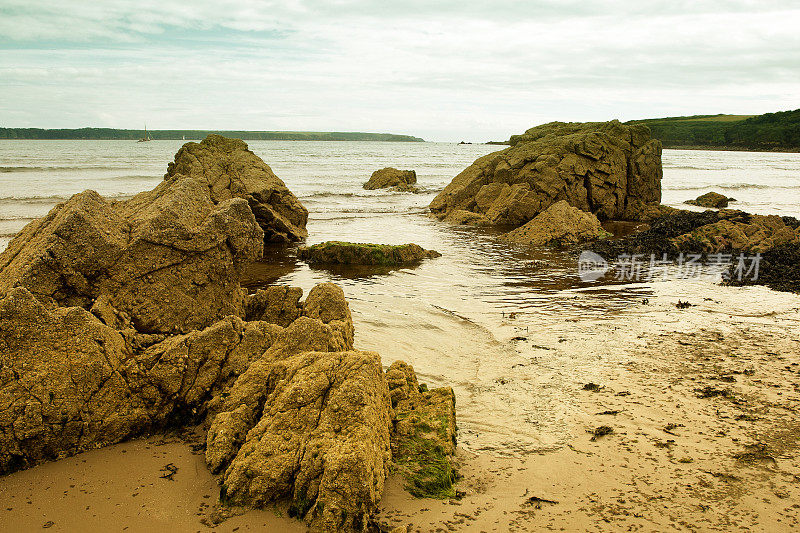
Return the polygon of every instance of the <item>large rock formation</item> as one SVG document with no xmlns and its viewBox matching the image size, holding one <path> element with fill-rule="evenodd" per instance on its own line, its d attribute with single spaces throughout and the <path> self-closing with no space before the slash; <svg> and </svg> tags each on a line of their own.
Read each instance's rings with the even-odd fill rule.
<svg viewBox="0 0 800 533">
<path fill-rule="evenodd" d="M 249 150 L 244 141 L 211 134 L 200 143 L 188 142 L 176 154 L 173 163 L 169 163 L 165 180 L 171 183 L 185 176 L 198 181 L 209 188 L 212 200 L 215 204 L 237 197 L 246 199 L 264 233 L 265 241 L 297 241 L 307 236 L 306 226 L 308 214 L 306 209 L 264 161 Z"/>
<path fill-rule="evenodd" d="M 400 170 L 391 167 L 388 167 L 375 171 L 367 182 L 363 186 L 364 189 L 369 190 L 388 188 L 400 192 L 415 192 L 417 188 L 413 185 L 417 182 L 416 172 L 413 170 Z"/>
<path fill-rule="evenodd" d="M 535 246 L 550 245 L 560 246 L 565 245 L 572 245 L 610 236 L 602 227 L 597 217 L 574 207 L 563 200 L 554 204 L 525 224 L 502 236 L 501 240 Z"/>
<path fill-rule="evenodd" d="M 660 142 L 651 138 L 648 128 L 642 125 L 624 125 L 615 120 L 607 123 L 550 123 L 530 129 L 525 134 L 511 137 L 511 147 L 480 158 L 457 176 L 430 204 L 431 211 L 438 218 L 470 223 L 521 226 L 556 202 L 564 200 L 576 208 L 595 214 L 600 220 L 613 219 L 636 220 L 644 218 L 649 209 L 659 203 L 661 195 L 660 183 L 662 175 Z M 478 214 L 471 220 L 463 211 Z"/>
<path fill-rule="evenodd" d="M 242 264 L 263 256 L 264 233 L 252 211 L 254 194 L 246 199 L 230 196 L 250 157 L 242 154 L 238 143 L 227 144 L 212 139 L 199 155 L 186 145 L 175 159 L 191 167 L 195 155 L 209 174 L 175 175 L 150 191 L 123 202 L 108 202 L 92 191 L 80 193 L 23 229 L 0 256 L 0 475 L 164 428 L 201 423 L 208 427 L 206 458 L 210 468 L 220 475 L 222 506 L 257 507 L 275 499 L 290 498 L 292 513 L 323 531 L 364 531 L 382 493 L 389 466 L 394 412 L 378 354 L 353 350 L 353 321 L 342 288 L 326 282 L 313 287 L 303 302 L 300 288 L 267 287 L 247 296 L 239 281 Z M 226 154 L 208 155 L 229 145 Z"/>
<path fill-rule="evenodd" d="M 20 285 L 44 301 L 52 300 L 62 306 L 77 306 L 92 311 L 108 325 L 120 329 L 130 326 L 143 333 L 177 333 L 203 328 L 226 315 L 240 315 L 244 294 L 238 282 L 242 265 L 262 257 L 263 234 L 245 200 L 233 198 L 215 204 L 210 200 L 208 188 L 194 179 L 185 178 L 171 183 L 163 183 L 151 191 L 139 194 L 127 202 L 108 202 L 91 190 L 81 193 L 54 208 L 47 216 L 26 226 L 0 255 L 0 293 Z"/>
</svg>

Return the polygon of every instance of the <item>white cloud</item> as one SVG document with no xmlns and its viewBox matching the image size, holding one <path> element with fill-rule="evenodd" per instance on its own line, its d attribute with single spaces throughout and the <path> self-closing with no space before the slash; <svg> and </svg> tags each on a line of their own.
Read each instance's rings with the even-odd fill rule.
<svg viewBox="0 0 800 533">
<path fill-rule="evenodd" d="M 489 4 L 459 1 L 386 3 L 365 1 L 217 2 L 116 1 L 70 3 L 68 10 L 51 2 L 6 0 L 0 11 L 0 75 L 0 123 L 17 126 L 76 127 L 85 125 L 135 127 L 145 119 L 155 128 L 286 129 L 389 131 L 447 140 L 502 138 L 546 120 L 593 120 L 720 112 L 753 113 L 799 107 L 794 95 L 800 94 L 800 11 L 787 2 L 522 2 L 506 0 Z"/>
</svg>

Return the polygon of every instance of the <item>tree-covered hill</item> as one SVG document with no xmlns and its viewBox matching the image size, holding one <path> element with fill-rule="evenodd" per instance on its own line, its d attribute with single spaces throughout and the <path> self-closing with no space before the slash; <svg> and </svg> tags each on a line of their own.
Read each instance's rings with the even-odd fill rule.
<svg viewBox="0 0 800 533">
<path fill-rule="evenodd" d="M 791 151 L 800 150 L 800 109 L 792 111 L 778 112 L 755 116 L 749 115 L 705 115 L 638 120 L 631 121 L 628 123 L 643 123 L 649 127 L 653 136 L 662 141 L 664 147 L 670 148 L 689 147 L 694 148 Z"/>
<path fill-rule="evenodd" d="M 216 133 L 229 137 L 252 140 L 361 141 L 410 142 L 425 142 L 421 138 L 412 136 L 380 133 L 346 132 L 304 132 L 282 131 L 222 131 L 200 130 L 148 130 L 147 135 L 154 140 L 201 140 L 211 133 Z M 144 130 L 115 129 L 107 128 L 53 129 L 29 128 L 0 128 L 0 139 L 11 139 L 104 140 L 137 140 L 145 136 Z"/>
</svg>

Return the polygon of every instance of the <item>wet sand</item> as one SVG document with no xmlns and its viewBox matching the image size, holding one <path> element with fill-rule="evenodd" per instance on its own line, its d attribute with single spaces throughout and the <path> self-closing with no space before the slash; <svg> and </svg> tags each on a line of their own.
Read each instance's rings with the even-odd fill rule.
<svg viewBox="0 0 800 533">
<path fill-rule="evenodd" d="M 379 350 L 386 366 L 399 357 L 411 363 L 429 384 L 452 384 L 457 393 L 463 499 L 450 501 L 416 500 L 402 490 L 402 479 L 390 478 L 377 519 L 383 523 L 416 531 L 659 531 L 669 529 L 693 531 L 782 531 L 798 525 L 800 489 L 800 296 L 775 292 L 762 287 L 732 288 L 701 281 L 672 281 L 645 286 L 622 286 L 569 293 L 588 310 L 571 316 L 532 309 L 511 317 L 505 312 L 488 315 L 479 323 L 445 313 L 462 333 L 440 340 L 437 358 L 381 334 L 353 301 L 359 348 Z M 91 452 L 0 478 L 0 531 L 30 531 L 46 527 L 53 531 L 305 531 L 303 525 L 287 517 L 284 505 L 235 517 L 212 529 L 201 523 L 218 497 L 218 489 L 203 460 L 183 438 L 154 437 Z M 592 300 L 610 301 L 622 297 L 628 304 L 604 313 L 589 312 Z M 161 477 L 168 462 L 179 468 L 170 481 Z M 419 343 L 437 339 L 437 328 L 432 329 Z M 593 438 L 596 429 L 607 425 L 611 433 Z M 689 301 L 694 306 L 678 310 L 678 300 Z"/>
</svg>

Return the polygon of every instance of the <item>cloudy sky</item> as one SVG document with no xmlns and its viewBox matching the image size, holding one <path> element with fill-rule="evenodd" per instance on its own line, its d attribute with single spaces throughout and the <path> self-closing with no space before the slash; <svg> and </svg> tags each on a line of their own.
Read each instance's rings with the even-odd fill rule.
<svg viewBox="0 0 800 533">
<path fill-rule="evenodd" d="M 187 3 L 168 0 L 0 0 L 0 127 L 102 127 L 170 129 L 174 128 L 279 130 L 372 131 L 415 134 L 430 140 L 502 140 L 531 126 L 553 120 L 579 121 L 722 113 L 749 114 L 800 108 L 800 4 L 795 1 L 751 0 L 638 1 L 444 0 L 297 0 L 263 1 L 195 0 Z"/>
</svg>

